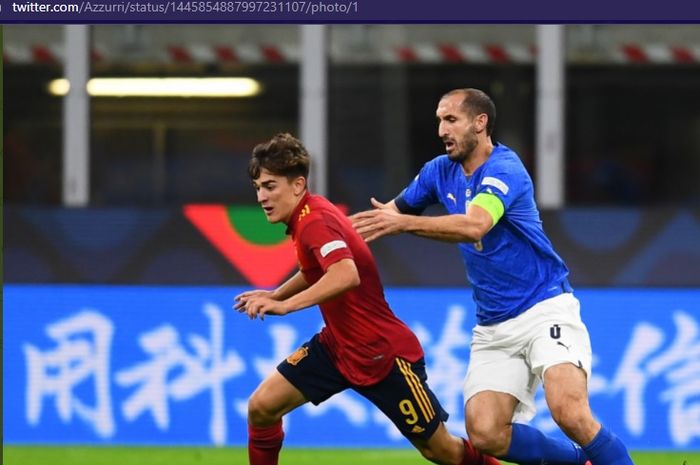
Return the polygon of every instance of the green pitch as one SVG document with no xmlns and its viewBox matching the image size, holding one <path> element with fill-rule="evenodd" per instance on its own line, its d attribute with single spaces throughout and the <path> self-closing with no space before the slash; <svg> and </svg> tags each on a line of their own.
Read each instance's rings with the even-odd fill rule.
<svg viewBox="0 0 700 465">
<path fill-rule="evenodd" d="M 169 447 L 156 448 L 150 447 L 66 447 L 7 446 L 3 447 L 3 464 L 8 465 L 187 465 L 193 464 L 212 465 L 247 465 L 246 449 L 241 448 Z M 279 465 L 420 465 L 431 463 L 422 459 L 417 452 L 411 449 L 303 449 L 289 448 L 282 451 Z M 636 465 L 700 465 L 700 450 L 691 452 L 635 452 L 631 454 Z"/>
</svg>

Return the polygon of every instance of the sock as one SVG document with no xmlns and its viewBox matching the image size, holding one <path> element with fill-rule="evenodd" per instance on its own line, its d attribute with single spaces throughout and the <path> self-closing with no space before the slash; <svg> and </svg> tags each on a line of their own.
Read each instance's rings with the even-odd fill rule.
<svg viewBox="0 0 700 465">
<path fill-rule="evenodd" d="M 510 447 L 503 459 L 523 465 L 539 465 L 543 463 L 566 465 L 584 465 L 588 459 L 579 447 L 569 440 L 561 440 L 548 437 L 538 430 L 527 425 L 517 423 L 513 423 Z M 603 463 L 595 465 L 608 465 Z"/>
<path fill-rule="evenodd" d="M 591 442 L 583 448 L 592 463 L 596 465 L 634 465 L 626 448 L 617 436 L 613 434 L 602 425 L 600 430 Z"/>
<path fill-rule="evenodd" d="M 484 455 L 474 448 L 472 444 L 466 439 L 462 438 L 464 445 L 464 449 L 465 453 L 460 465 L 501 465 L 501 463 L 496 459 L 490 456 Z"/>
<path fill-rule="evenodd" d="M 249 438 L 248 443 L 249 465 L 277 465 L 280 450 L 282 446 L 284 435 L 282 427 L 282 420 L 268 427 L 258 427 L 248 424 L 248 431 Z"/>
</svg>

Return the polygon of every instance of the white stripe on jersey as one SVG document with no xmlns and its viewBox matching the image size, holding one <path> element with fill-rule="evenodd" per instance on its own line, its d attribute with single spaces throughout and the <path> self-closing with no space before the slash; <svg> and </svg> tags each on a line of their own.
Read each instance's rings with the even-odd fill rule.
<svg viewBox="0 0 700 465">
<path fill-rule="evenodd" d="M 321 256 L 325 258 L 328 254 L 335 250 L 342 248 L 346 248 L 347 244 L 341 240 L 337 240 L 326 243 L 320 249 Z"/>
<path fill-rule="evenodd" d="M 484 177 L 481 183 L 483 185 L 489 185 L 495 187 L 501 191 L 504 195 L 508 195 L 509 188 L 504 182 L 494 177 L 486 176 L 488 177 Z"/>
</svg>

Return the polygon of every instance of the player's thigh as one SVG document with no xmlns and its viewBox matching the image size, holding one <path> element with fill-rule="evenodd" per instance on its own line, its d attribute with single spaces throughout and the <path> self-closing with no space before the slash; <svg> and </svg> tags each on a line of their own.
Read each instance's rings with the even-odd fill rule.
<svg viewBox="0 0 700 465">
<path fill-rule="evenodd" d="M 389 374 L 381 381 L 374 385 L 366 387 L 354 387 L 355 390 L 373 403 L 393 422 L 402 434 L 410 440 L 428 440 L 442 422 L 447 420 L 448 416 L 427 383 L 427 376 L 423 359 L 413 363 L 397 358 Z"/>
<path fill-rule="evenodd" d="M 304 398 L 316 405 L 320 404 L 335 394 L 347 389 L 350 385 L 334 365 L 327 351 L 316 334 L 312 339 L 305 343 L 277 366 L 277 372 L 299 391 L 303 394 Z"/>
<path fill-rule="evenodd" d="M 566 423 L 583 419 L 592 419 L 589 403 L 586 374 L 582 369 L 570 363 L 563 363 L 550 367 L 545 373 L 545 397 L 551 412 L 557 423 Z"/>
<path fill-rule="evenodd" d="M 544 381 L 547 370 L 553 366 L 566 363 L 574 365 L 583 371 L 586 377 L 590 376 L 592 360 L 590 337 L 587 329 L 580 317 L 580 307 L 578 301 L 570 292 L 539 303 L 536 313 L 534 313 L 532 341 L 526 355 L 534 374 Z"/>
<path fill-rule="evenodd" d="M 262 426 L 277 420 L 287 413 L 307 402 L 306 396 L 293 385 L 277 371 L 273 371 L 257 388 L 251 396 L 249 401 L 248 408 L 249 416 L 251 423 L 257 426 Z"/>
<path fill-rule="evenodd" d="M 468 370 L 464 383 L 464 398 L 466 403 L 476 396 L 482 393 L 500 393 L 507 397 L 489 394 L 479 397 L 488 401 L 475 403 L 466 410 L 467 420 L 473 418 L 474 422 L 483 420 L 485 425 L 492 420 L 501 423 L 500 413 L 498 419 L 489 406 L 492 398 L 500 405 L 507 403 L 499 399 L 511 398 L 516 400 L 514 408 L 510 408 L 510 416 L 508 420 L 529 421 L 536 413 L 534 397 L 539 381 L 532 373 L 523 356 L 516 350 L 506 345 L 501 346 L 493 342 L 499 328 L 477 326 L 473 332 L 472 346 Z M 508 401 L 507 405 L 512 405 L 512 401 Z"/>
<path fill-rule="evenodd" d="M 587 444 L 591 442 L 599 430 L 600 425 L 593 416 L 589 402 L 586 376 L 583 370 L 570 363 L 563 363 L 550 367 L 545 373 L 545 397 L 553 418 L 566 434 L 579 444 Z"/>
</svg>

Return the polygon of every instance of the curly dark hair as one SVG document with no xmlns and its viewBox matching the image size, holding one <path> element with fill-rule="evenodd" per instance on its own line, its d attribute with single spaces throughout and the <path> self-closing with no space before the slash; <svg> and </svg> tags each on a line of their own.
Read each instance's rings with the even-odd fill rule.
<svg viewBox="0 0 700 465">
<path fill-rule="evenodd" d="M 274 175 L 279 176 L 284 176 L 291 180 L 300 176 L 308 178 L 310 163 L 310 157 L 304 145 L 296 138 L 288 133 L 279 133 L 267 142 L 259 144 L 253 149 L 252 156 L 248 166 L 248 175 L 253 180 L 257 179 L 260 175 L 262 169 L 265 169 Z"/>
</svg>

